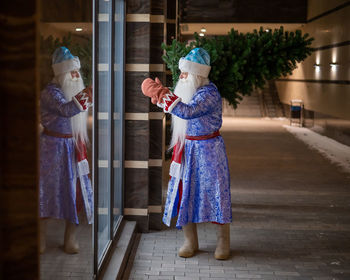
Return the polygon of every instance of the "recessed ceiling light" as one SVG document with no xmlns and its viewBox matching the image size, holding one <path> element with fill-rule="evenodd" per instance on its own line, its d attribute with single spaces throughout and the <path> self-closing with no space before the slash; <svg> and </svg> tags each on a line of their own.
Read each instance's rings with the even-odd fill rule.
<svg viewBox="0 0 350 280">
<path fill-rule="evenodd" d="M 203 33 L 207 32 L 206 31 L 206 30 L 203 26 L 201 29 L 202 34 Z"/>
<path fill-rule="evenodd" d="M 81 28 L 75 28 L 76 33 L 77 32 L 80 32 L 84 30 Z"/>
</svg>

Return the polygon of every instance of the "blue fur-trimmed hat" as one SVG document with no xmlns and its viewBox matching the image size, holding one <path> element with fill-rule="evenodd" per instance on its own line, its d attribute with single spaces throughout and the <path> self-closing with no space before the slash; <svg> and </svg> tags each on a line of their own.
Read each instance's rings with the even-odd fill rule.
<svg viewBox="0 0 350 280">
<path fill-rule="evenodd" d="M 55 76 L 68 72 L 81 69 L 80 68 L 80 61 L 78 57 L 72 55 L 68 48 L 67 48 L 63 46 L 58 48 L 54 51 L 54 52 L 52 56 L 52 66 Z"/>
<path fill-rule="evenodd" d="M 182 72 L 186 72 L 201 76 L 207 78 L 209 74 L 211 68 L 210 63 L 210 57 L 207 51 L 202 48 L 196 48 L 192 50 L 184 57 L 180 58 L 179 63 L 179 68 Z"/>
</svg>

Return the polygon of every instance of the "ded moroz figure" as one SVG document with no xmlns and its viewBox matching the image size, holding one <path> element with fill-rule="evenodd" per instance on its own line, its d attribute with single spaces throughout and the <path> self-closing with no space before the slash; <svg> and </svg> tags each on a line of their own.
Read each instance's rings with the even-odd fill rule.
<svg viewBox="0 0 350 280">
<path fill-rule="evenodd" d="M 79 253 L 79 246 L 76 235 L 77 227 L 79 223 L 78 214 L 82 209 L 85 213 L 89 224 L 93 221 L 93 192 L 89 175 L 89 165 L 87 159 L 86 145 L 89 141 L 87 133 L 87 125 L 88 109 L 92 104 L 92 86 L 85 88 L 80 72 L 80 62 L 78 57 L 72 55 L 66 47 L 58 47 L 52 55 L 52 66 L 54 74 L 54 78 L 41 93 L 40 102 L 40 114 L 43 130 L 40 136 L 40 204 L 39 208 L 40 216 L 40 253 L 44 252 L 46 245 L 46 228 L 47 218 L 64 219 L 66 222 L 64 238 L 64 251 L 70 254 Z"/>
<path fill-rule="evenodd" d="M 164 224 L 170 226 L 171 218 L 177 216 L 176 226 L 183 228 L 185 240 L 179 251 L 179 257 L 192 257 L 198 249 L 198 243 L 196 223 L 211 222 L 217 224 L 217 245 L 214 257 L 219 260 L 230 258 L 230 224 L 232 220 L 229 167 L 224 142 L 219 131 L 222 124 L 222 102 L 220 94 L 217 88 L 208 78 L 210 70 L 210 55 L 202 48 L 195 48 L 179 61 L 180 77 L 173 93 L 168 88 L 164 87 L 158 79 L 154 81 L 149 78 L 143 81 L 141 88 L 146 96 L 151 97 L 151 101 L 164 109 L 164 112 L 172 114 L 172 137 L 170 146 L 174 148 L 170 170 L 171 179 L 168 184 L 168 190 L 163 219 Z"/>
</svg>

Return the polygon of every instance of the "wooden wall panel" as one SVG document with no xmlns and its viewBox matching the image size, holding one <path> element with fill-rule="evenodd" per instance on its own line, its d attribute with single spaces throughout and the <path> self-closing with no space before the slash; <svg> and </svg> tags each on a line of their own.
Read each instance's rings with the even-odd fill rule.
<svg viewBox="0 0 350 280">
<path fill-rule="evenodd" d="M 148 169 L 129 168 L 125 170 L 125 184 L 128 188 L 125 188 L 125 200 L 124 207 L 127 208 L 137 208 L 137 209 L 141 208 L 145 209 L 148 208 Z"/>
<path fill-rule="evenodd" d="M 1 13 L 0 30 L 2 37 L 0 44 L 1 54 L 0 58 L 2 67 L 0 69 L 0 90 L 2 98 L 2 106 L 0 112 L 1 149 L 0 154 L 1 161 L 0 174 L 0 223 L 1 227 L 0 240 L 1 247 L 0 274 L 0 279 L 39 279 L 38 228 L 38 195 L 37 191 L 38 177 L 38 123 L 37 88 L 36 63 L 37 59 L 36 30 L 37 10 L 36 1 L 32 0 L 26 1 L 4 1 L 1 6 Z"/>
<path fill-rule="evenodd" d="M 82 0 L 73 0 L 75 1 L 67 0 L 41 0 L 41 20 L 44 22 L 92 22 L 92 5 L 93 1 L 89 0 L 90 1 Z"/>
<path fill-rule="evenodd" d="M 126 34 L 127 32 L 126 41 L 126 64 L 133 64 L 137 63 L 142 64 L 146 64 L 150 63 L 150 22 L 127 22 L 126 27 Z"/>
<path fill-rule="evenodd" d="M 125 123 L 125 160 L 148 161 L 149 157 L 149 122 L 141 120 L 126 120 Z"/>
<path fill-rule="evenodd" d="M 180 8 L 180 23 L 191 22 L 206 23 L 213 22 L 267 22 L 282 22 L 286 23 L 305 22 L 307 13 L 307 0 L 296 0 L 292 1 L 278 0 L 260 1 L 262 0 L 179 0 Z"/>
<path fill-rule="evenodd" d="M 126 82 L 125 89 L 126 93 L 125 100 L 125 111 L 131 113 L 143 113 L 149 111 L 149 98 L 144 96 L 141 92 L 141 84 L 143 80 L 149 77 L 149 72 L 126 72 Z"/>
<path fill-rule="evenodd" d="M 126 115 L 125 130 L 125 158 L 127 162 L 125 170 L 125 195 L 126 219 L 136 220 L 141 231 L 147 231 L 151 228 L 159 230 L 161 226 L 160 213 L 153 213 L 148 207 L 153 203 L 157 202 L 156 208 L 160 210 L 162 193 L 161 176 L 162 172 L 152 173 L 151 170 L 162 170 L 161 166 L 163 143 L 162 110 L 150 102 L 150 99 L 142 95 L 141 88 L 142 81 L 148 77 L 154 78 L 158 77 L 164 82 L 165 78 L 162 56 L 161 44 L 164 40 L 165 10 L 166 2 L 151 0 L 129 0 L 127 5 L 126 48 L 126 71 L 125 111 Z M 156 180 L 150 175 L 159 176 Z M 153 214 L 158 214 L 155 220 Z M 152 223 L 149 222 L 152 215 Z"/>
<path fill-rule="evenodd" d="M 150 14 L 151 10 L 150 1 L 148 0 L 127 0 L 126 13 L 129 14 Z"/>
</svg>

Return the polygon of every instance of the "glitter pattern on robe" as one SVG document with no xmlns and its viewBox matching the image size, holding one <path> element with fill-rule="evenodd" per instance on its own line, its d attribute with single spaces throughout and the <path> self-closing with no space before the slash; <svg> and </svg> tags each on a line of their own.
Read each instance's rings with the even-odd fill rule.
<svg viewBox="0 0 350 280">
<path fill-rule="evenodd" d="M 177 179 L 172 177 L 168 185 L 168 191 L 163 220 L 165 222 L 170 214 L 173 217 L 178 216 L 176 226 L 181 227 L 188 223 L 215 222 L 223 224 L 232 222 L 232 217 L 230 187 L 230 179 L 228 163 L 223 137 L 219 136 L 205 140 L 185 140 L 184 153 L 182 161 L 182 165 L 184 166 L 182 175 L 183 191 L 179 211 L 177 211 L 179 195 L 172 195 L 174 191 L 178 193 L 178 186 L 176 186 Z M 187 135 L 194 136 L 208 135 L 220 129 L 222 124 L 222 102 L 221 97 L 215 85 L 211 83 L 198 89 L 191 102 L 187 104 L 180 102 L 175 106 L 171 113 L 181 118 L 188 120 L 187 129 Z"/>
</svg>

